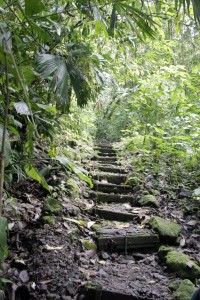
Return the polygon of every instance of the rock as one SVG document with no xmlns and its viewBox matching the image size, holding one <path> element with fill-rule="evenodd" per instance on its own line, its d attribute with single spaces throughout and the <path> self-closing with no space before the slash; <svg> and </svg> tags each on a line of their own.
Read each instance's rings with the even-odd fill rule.
<svg viewBox="0 0 200 300">
<path fill-rule="evenodd" d="M 191 260 L 189 256 L 179 251 L 177 251 L 170 247 L 161 246 L 158 251 L 158 254 L 161 260 L 163 260 L 166 264 L 170 271 L 174 272 L 179 276 L 182 278 L 186 278 L 191 279 L 200 278 L 200 267 L 197 263 L 197 262 Z"/>
<path fill-rule="evenodd" d="M 173 222 L 162 218 L 157 216 L 155 216 L 150 219 L 149 223 L 152 228 L 158 232 L 162 240 L 166 242 L 172 242 L 176 240 L 179 235 L 181 231 L 181 226 L 176 223 Z"/>
<path fill-rule="evenodd" d="M 67 185 L 69 189 L 70 196 L 74 199 L 78 198 L 80 194 L 80 190 L 78 185 L 74 179 L 70 178 L 67 181 Z"/>
<path fill-rule="evenodd" d="M 159 204 L 155 196 L 151 195 L 147 194 L 149 195 L 145 195 L 137 202 L 142 206 L 150 206 L 159 207 Z"/>
<path fill-rule="evenodd" d="M 190 300 L 192 295 L 195 290 L 195 286 L 194 285 L 190 280 L 186 279 L 184 280 L 182 280 L 179 285 L 177 290 L 173 293 L 173 299 L 180 300 Z"/>
<path fill-rule="evenodd" d="M 43 216 L 42 218 L 42 222 L 45 223 L 54 225 L 55 223 L 56 222 L 54 217 L 52 216 Z"/>
<path fill-rule="evenodd" d="M 44 210 L 49 211 L 49 212 L 54 213 L 58 212 L 62 210 L 62 205 L 60 201 L 53 198 L 50 198 L 46 200 L 44 204 Z"/>
</svg>

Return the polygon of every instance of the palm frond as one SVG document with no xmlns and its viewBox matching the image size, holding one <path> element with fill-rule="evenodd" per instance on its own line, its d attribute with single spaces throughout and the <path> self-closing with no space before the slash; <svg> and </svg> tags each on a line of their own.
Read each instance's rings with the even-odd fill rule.
<svg viewBox="0 0 200 300">
<path fill-rule="evenodd" d="M 91 89 L 88 83 L 87 78 L 76 64 L 76 60 L 72 58 L 72 55 L 66 59 L 62 58 L 61 56 L 57 56 L 49 54 L 40 54 L 37 60 L 38 62 L 38 71 L 41 75 L 43 79 L 48 79 L 50 84 L 50 88 L 55 92 L 61 103 L 63 108 L 69 107 L 71 100 L 69 96 L 69 84 L 71 83 L 75 93 L 77 100 L 77 104 L 80 106 L 84 106 L 88 102 L 91 97 Z M 74 55 L 77 56 L 77 51 Z"/>
</svg>

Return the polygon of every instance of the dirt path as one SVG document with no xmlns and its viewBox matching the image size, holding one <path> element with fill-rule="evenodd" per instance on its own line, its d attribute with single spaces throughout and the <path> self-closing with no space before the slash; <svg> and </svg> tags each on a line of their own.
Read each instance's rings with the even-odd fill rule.
<svg viewBox="0 0 200 300">
<path fill-rule="evenodd" d="M 13 291 L 7 299 L 18 300 L 38 299 L 43 300 L 49 299 L 78 300 L 113 300 L 130 299 L 147 300 L 158 299 L 169 300 L 173 299 L 172 294 L 171 284 L 180 280 L 175 271 L 171 272 L 164 262 L 158 257 L 158 250 L 161 245 L 172 245 L 175 249 L 179 249 L 180 239 L 185 240 L 185 253 L 193 254 L 193 258 L 198 259 L 199 244 L 197 241 L 199 237 L 199 227 L 195 221 L 191 221 L 191 217 L 187 220 L 183 220 L 182 212 L 178 204 L 170 200 L 163 202 L 161 197 L 156 205 L 142 205 L 138 201 L 138 193 L 134 186 L 125 184 L 128 174 L 117 160 L 117 154 L 110 144 L 100 144 L 96 148 L 98 155 L 94 161 L 89 162 L 90 172 L 94 181 L 94 190 L 89 190 L 86 198 L 73 201 L 67 198 L 62 199 L 63 211 L 56 216 L 56 225 L 34 223 L 17 229 L 17 234 L 11 238 L 14 247 L 11 251 L 11 256 L 13 271 Z M 178 241 L 154 231 L 146 220 L 153 216 L 159 216 L 179 223 L 182 230 Z M 190 229 L 184 224 L 191 223 Z"/>
</svg>

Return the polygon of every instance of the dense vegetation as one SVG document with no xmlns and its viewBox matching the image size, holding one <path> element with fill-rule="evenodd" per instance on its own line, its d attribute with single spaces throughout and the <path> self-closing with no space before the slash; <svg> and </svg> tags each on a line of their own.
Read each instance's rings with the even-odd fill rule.
<svg viewBox="0 0 200 300">
<path fill-rule="evenodd" d="M 45 180 L 46 172 L 49 172 L 49 166 L 62 165 L 70 172 L 74 172 L 83 180 L 92 185 L 91 181 L 81 166 L 81 161 L 92 154 L 92 147 L 95 139 L 106 139 L 119 142 L 117 145 L 130 160 L 137 154 L 136 164 L 139 170 L 147 169 L 157 175 L 166 172 L 167 180 L 173 184 L 189 183 L 198 188 L 199 174 L 198 168 L 200 139 L 199 140 L 200 118 L 199 96 L 200 92 L 199 47 L 200 43 L 198 22 L 200 17 L 199 1 L 170 1 L 166 3 L 161 1 L 106 1 L 96 1 L 80 0 L 74 1 L 28 0 L 22 1 L 0 0 L 0 88 L 0 128 L 1 164 L 0 210 L 1 216 L 8 194 L 2 194 L 3 185 L 8 191 L 13 182 L 20 181 L 28 176 L 36 180 L 51 193 L 51 187 Z M 7 254 L 6 239 L 7 232 L 6 218 L 0 217 L 1 237 L 0 264 Z M 41 157 L 41 149 L 46 153 Z"/>
</svg>

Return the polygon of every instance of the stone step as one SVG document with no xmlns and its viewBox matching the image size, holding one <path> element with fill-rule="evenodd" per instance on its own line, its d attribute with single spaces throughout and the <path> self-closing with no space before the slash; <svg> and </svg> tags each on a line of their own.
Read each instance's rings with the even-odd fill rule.
<svg viewBox="0 0 200 300">
<path fill-rule="evenodd" d="M 93 188 L 94 190 L 106 193 L 121 193 L 123 194 L 130 193 L 132 190 L 131 186 L 125 185 L 119 185 L 115 184 L 107 183 L 96 181 L 94 181 L 94 186 Z"/>
<path fill-rule="evenodd" d="M 144 232 L 138 232 L 128 233 L 124 234 L 124 232 L 120 233 L 120 230 L 118 230 L 118 235 L 116 234 L 105 234 L 104 235 L 103 230 L 99 230 L 99 233 L 97 230 L 95 238 L 97 245 L 98 250 L 103 251 L 101 250 L 112 252 L 116 251 L 125 250 L 126 253 L 128 250 L 152 248 L 157 248 L 160 244 L 159 235 L 154 233 Z"/>
<path fill-rule="evenodd" d="M 98 152 L 98 157 L 116 157 L 116 153 L 114 152 Z"/>
<path fill-rule="evenodd" d="M 112 153 L 116 154 L 116 150 L 115 150 L 111 148 L 107 148 L 95 147 L 94 150 L 99 152 L 102 153 Z"/>
<path fill-rule="evenodd" d="M 107 156 L 99 156 L 96 158 L 98 161 L 99 162 L 109 162 L 107 161 L 112 162 L 116 162 L 117 161 L 117 157 L 115 156 L 109 156 L 111 157 Z"/>
<path fill-rule="evenodd" d="M 133 220 L 135 216 L 131 213 L 118 211 L 115 211 L 107 209 L 97 208 L 98 207 L 91 209 L 91 213 L 94 215 L 98 215 L 101 219 L 102 218 L 106 220 L 117 221 L 124 222 L 131 221 Z"/>
<path fill-rule="evenodd" d="M 132 293 L 128 293 L 111 289 L 110 290 L 105 287 L 101 286 L 98 284 L 97 284 L 93 286 L 90 282 L 90 284 L 83 286 L 80 291 L 84 296 L 84 300 L 153 300 L 153 298 L 138 296 L 140 297 L 132 295 Z"/>
<path fill-rule="evenodd" d="M 99 202 L 109 202 L 124 203 L 129 202 L 133 205 L 136 205 L 137 203 L 133 196 L 129 195 L 119 194 L 113 194 L 98 192 L 92 192 L 91 190 L 90 194 L 91 198 L 98 201 Z"/>
<path fill-rule="evenodd" d="M 91 172 L 91 177 L 92 175 L 93 179 L 100 181 L 105 180 L 109 183 L 120 184 L 126 183 L 125 182 L 127 178 L 125 175 L 121 174 L 116 174 L 103 172 L 96 174 L 98 173 Z"/>
<path fill-rule="evenodd" d="M 127 174 L 125 173 L 129 172 L 124 169 L 120 167 L 115 167 L 112 165 L 102 165 L 104 166 L 99 165 L 98 168 L 98 170 L 105 172 L 115 173 L 122 174 Z"/>
</svg>

